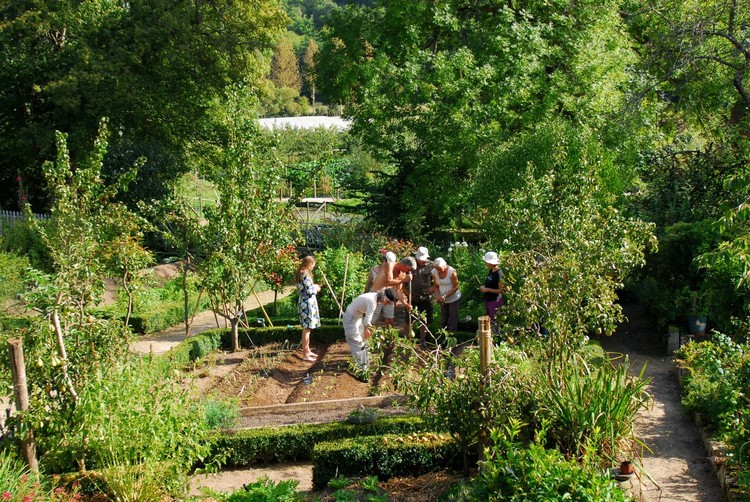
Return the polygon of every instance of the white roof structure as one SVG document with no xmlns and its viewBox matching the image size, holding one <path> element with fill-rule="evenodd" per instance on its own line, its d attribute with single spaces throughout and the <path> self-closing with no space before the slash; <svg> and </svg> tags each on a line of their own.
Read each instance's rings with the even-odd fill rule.
<svg viewBox="0 0 750 502">
<path fill-rule="evenodd" d="M 263 118 L 259 119 L 260 126 L 267 129 L 297 128 L 302 129 L 316 128 L 320 127 L 327 128 L 335 128 L 341 131 L 348 129 L 351 125 L 352 121 L 338 116 L 333 117 L 329 116 L 300 116 L 298 117 L 281 117 Z"/>
</svg>

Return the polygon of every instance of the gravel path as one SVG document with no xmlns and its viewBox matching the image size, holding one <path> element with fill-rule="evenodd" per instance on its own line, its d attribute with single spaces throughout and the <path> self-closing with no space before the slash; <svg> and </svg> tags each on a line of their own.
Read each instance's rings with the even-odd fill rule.
<svg viewBox="0 0 750 502">
<path fill-rule="evenodd" d="M 601 342 L 606 351 L 628 355 L 632 373 L 636 374 L 646 365 L 645 375 L 652 379 L 648 391 L 653 397 L 653 406 L 650 410 L 641 412 L 637 424 L 640 434 L 651 450 L 643 453 L 643 467 L 657 484 L 642 476 L 640 481 L 631 480 L 631 492 L 644 502 L 656 501 L 717 502 L 726 500 L 703 444 L 700 433 L 690 414 L 685 411 L 680 402 L 680 393 L 674 363 L 671 356 L 667 356 L 661 337 L 640 306 L 634 305 L 625 305 L 624 310 L 629 321 L 621 325 L 612 337 L 602 337 Z"/>
</svg>

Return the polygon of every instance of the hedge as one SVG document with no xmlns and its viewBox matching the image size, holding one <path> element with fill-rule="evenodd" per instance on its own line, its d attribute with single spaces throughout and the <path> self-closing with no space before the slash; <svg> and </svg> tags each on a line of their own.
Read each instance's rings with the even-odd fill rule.
<svg viewBox="0 0 750 502">
<path fill-rule="evenodd" d="M 226 466 L 231 467 L 242 467 L 262 463 L 307 460 L 313 459 L 313 449 L 318 443 L 327 442 L 355 437 L 378 436 L 385 434 L 408 434 L 424 431 L 425 425 L 421 418 L 414 416 L 398 417 L 381 418 L 370 424 L 355 425 L 344 422 L 337 422 L 322 424 L 304 424 L 221 432 L 215 439 L 213 448 L 217 457 L 226 456 Z"/>
<path fill-rule="evenodd" d="M 313 450 L 313 489 L 319 490 L 325 487 L 330 480 L 338 476 L 354 477 L 375 476 L 382 481 L 395 476 L 418 476 L 448 467 L 459 468 L 464 464 L 460 444 L 448 434 L 422 433 L 405 435 L 391 434 L 380 436 L 359 437 L 316 444 Z"/>
</svg>

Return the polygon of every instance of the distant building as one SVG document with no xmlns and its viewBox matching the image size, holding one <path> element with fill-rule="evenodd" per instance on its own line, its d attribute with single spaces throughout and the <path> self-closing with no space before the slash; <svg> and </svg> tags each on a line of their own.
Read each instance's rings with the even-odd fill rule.
<svg viewBox="0 0 750 502">
<path fill-rule="evenodd" d="M 321 116 L 301 116 L 297 117 L 283 117 L 263 118 L 259 119 L 260 126 L 267 129 L 294 128 L 306 129 L 322 127 L 325 128 L 335 128 L 341 131 L 349 129 L 352 121 L 341 117 Z"/>
</svg>

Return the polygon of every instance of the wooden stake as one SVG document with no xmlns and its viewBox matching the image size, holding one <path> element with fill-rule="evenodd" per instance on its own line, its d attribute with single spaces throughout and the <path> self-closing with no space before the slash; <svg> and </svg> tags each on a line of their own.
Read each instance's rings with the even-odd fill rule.
<svg viewBox="0 0 750 502">
<path fill-rule="evenodd" d="M 478 399 L 480 403 L 486 403 L 487 401 L 485 390 L 489 380 L 489 364 L 493 361 L 492 350 L 492 341 L 491 320 L 489 316 L 481 316 L 479 319 L 479 333 L 478 331 L 480 350 L 480 369 L 479 394 Z M 489 446 L 489 435 L 490 424 L 481 422 L 479 432 L 478 452 L 480 460 L 484 460 L 484 448 Z"/>
<path fill-rule="evenodd" d="M 251 284 L 251 290 L 267 322 L 270 327 L 274 327 L 274 326 L 262 303 L 261 302 L 255 291 L 254 285 Z"/>
<path fill-rule="evenodd" d="M 17 410 L 21 412 L 26 412 L 29 408 L 29 402 L 22 342 L 20 338 L 7 340 L 10 357 L 12 379 Z M 29 428 L 28 433 L 26 438 L 19 441 L 21 446 L 21 452 L 25 459 L 30 470 L 34 472 L 38 472 L 38 465 L 36 454 L 35 443 L 32 430 Z"/>
<path fill-rule="evenodd" d="M 347 251 L 347 256 L 345 264 L 345 268 L 344 273 L 342 289 L 341 300 L 338 305 L 341 306 L 344 304 L 345 296 L 346 285 L 347 275 L 348 270 L 349 256 L 348 252 Z"/>
</svg>

